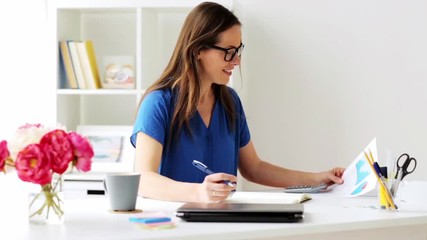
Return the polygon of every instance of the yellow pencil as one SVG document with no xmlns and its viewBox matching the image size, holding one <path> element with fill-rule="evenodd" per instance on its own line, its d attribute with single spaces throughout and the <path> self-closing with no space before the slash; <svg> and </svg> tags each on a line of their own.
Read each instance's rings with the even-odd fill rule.
<svg viewBox="0 0 427 240">
<path fill-rule="evenodd" d="M 380 202 L 381 206 L 386 206 L 387 210 L 389 207 L 387 204 L 386 194 L 388 193 L 391 197 L 392 196 L 389 190 L 386 185 L 385 189 L 383 188 L 381 188 L 379 192 L 380 196 Z M 374 166 L 375 161 L 371 150 L 369 148 L 369 154 L 371 162 Z M 382 177 L 380 177 L 380 180 L 384 183 L 385 183 L 385 179 Z M 393 200 L 393 198 L 390 199 Z M 384 202 L 385 200 L 385 204 Z M 374 168 L 375 170 L 375 167 Z M 397 206 L 396 207 L 397 209 Z"/>
<path fill-rule="evenodd" d="M 388 203 L 388 204 L 387 208 L 391 206 L 392 209 L 397 209 L 397 208 L 393 200 L 392 199 L 390 194 L 387 188 L 384 184 L 384 183 L 380 178 L 375 169 L 373 165 L 373 157 L 372 160 L 364 150 L 364 154 L 366 158 L 368 161 L 369 165 L 374 173 L 374 174 L 376 177 L 381 189 L 386 193 L 384 194 Z M 372 154 L 370 150 L 370 154 L 372 157 Z"/>
</svg>

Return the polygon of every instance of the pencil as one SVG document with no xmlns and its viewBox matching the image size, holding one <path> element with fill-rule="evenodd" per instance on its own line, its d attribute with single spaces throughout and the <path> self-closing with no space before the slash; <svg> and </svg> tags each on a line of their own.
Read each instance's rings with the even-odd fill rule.
<svg viewBox="0 0 427 240">
<path fill-rule="evenodd" d="M 373 157 L 372 160 L 364 150 L 364 154 L 368 161 L 369 165 L 374 173 L 380 186 L 385 193 L 385 196 L 389 205 L 390 205 L 392 209 L 397 209 L 397 208 L 394 202 L 391 197 L 390 193 L 384 183 L 380 178 L 375 169 L 373 165 Z M 371 156 L 372 156 L 372 152 L 369 150 Z M 388 205 L 387 207 L 389 207 Z"/>
</svg>

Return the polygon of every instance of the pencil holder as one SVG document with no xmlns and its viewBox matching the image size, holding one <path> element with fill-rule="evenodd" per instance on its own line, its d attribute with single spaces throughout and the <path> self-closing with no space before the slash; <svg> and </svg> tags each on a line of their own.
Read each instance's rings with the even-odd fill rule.
<svg viewBox="0 0 427 240">
<path fill-rule="evenodd" d="M 398 207 L 396 203 L 396 199 L 394 195 L 391 194 L 392 180 L 390 181 L 386 180 L 388 181 L 384 181 L 378 182 L 378 193 L 379 209 L 390 212 L 394 212 L 398 210 Z"/>
</svg>

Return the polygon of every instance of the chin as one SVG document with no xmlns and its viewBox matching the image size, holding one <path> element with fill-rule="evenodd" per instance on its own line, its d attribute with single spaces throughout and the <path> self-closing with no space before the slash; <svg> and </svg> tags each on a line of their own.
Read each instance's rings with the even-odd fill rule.
<svg viewBox="0 0 427 240">
<path fill-rule="evenodd" d="M 221 76 L 216 76 L 216 77 L 212 79 L 212 83 L 214 84 L 221 85 L 228 85 L 230 81 L 230 76 L 226 75 L 225 76 L 223 75 L 219 75 Z"/>
<path fill-rule="evenodd" d="M 224 86 L 228 85 L 228 82 L 224 83 L 225 82 L 219 82 L 215 83 L 217 85 Z"/>
<path fill-rule="evenodd" d="M 228 85 L 230 81 L 230 78 L 229 77 L 225 79 L 218 79 L 220 80 L 216 82 L 216 84 L 221 85 Z"/>
</svg>

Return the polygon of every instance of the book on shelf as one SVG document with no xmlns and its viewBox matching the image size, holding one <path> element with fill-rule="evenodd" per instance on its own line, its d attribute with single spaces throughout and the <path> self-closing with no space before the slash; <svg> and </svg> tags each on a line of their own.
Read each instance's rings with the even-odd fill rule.
<svg viewBox="0 0 427 240">
<path fill-rule="evenodd" d="M 59 44 L 60 59 L 62 64 L 62 68 L 61 68 L 65 73 L 66 82 L 68 83 L 69 88 L 76 89 L 78 88 L 78 86 L 76 78 L 74 71 L 73 65 L 68 46 L 67 41 L 60 41 Z"/>
<path fill-rule="evenodd" d="M 86 50 L 89 60 L 91 70 L 94 77 L 95 85 L 96 88 L 101 88 L 101 81 L 100 74 L 97 61 L 96 58 L 95 50 L 93 44 L 93 42 L 89 40 L 85 42 Z"/>
<path fill-rule="evenodd" d="M 77 81 L 78 85 L 80 89 L 87 89 L 87 86 L 81 63 L 79 57 L 78 51 L 76 46 L 76 42 L 74 41 L 67 41 L 74 69 L 74 71 Z"/>
<path fill-rule="evenodd" d="M 87 89 L 96 89 L 101 88 L 101 83 L 100 76 L 97 63 L 94 49 L 93 44 L 91 40 L 85 41 L 76 41 L 75 43 L 82 68 L 84 77 L 85 79 Z"/>
<path fill-rule="evenodd" d="M 240 191 L 236 191 L 229 196 L 224 202 L 233 203 L 233 202 L 240 203 L 255 203 L 278 204 L 290 204 L 301 203 L 312 199 L 310 195 L 305 193 L 295 193 L 273 192 L 262 192 Z"/>
</svg>

